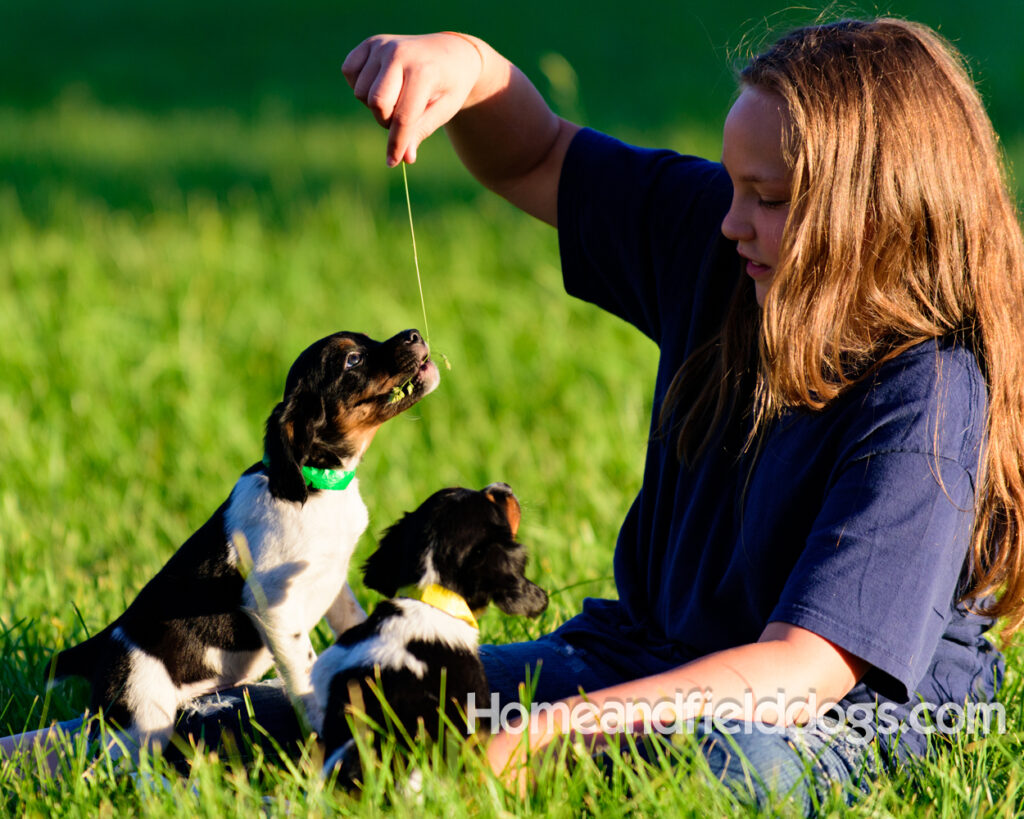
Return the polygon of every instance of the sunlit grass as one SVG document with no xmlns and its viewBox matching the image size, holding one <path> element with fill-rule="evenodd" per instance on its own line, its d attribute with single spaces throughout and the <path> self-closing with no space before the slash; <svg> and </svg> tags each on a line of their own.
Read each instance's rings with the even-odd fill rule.
<svg viewBox="0 0 1024 819">
<path fill-rule="evenodd" d="M 80 102 L 24 117 L 23 127 L 7 129 L 0 161 L 19 166 L 33 185 L 0 187 L 0 321 L 7 331 L 0 352 L 0 454 L 5 478 L 0 487 L 0 551 L 4 595 L 0 616 L 9 623 L 26 617 L 52 624 L 69 639 L 80 632 L 73 603 L 92 630 L 116 614 L 181 541 L 217 507 L 240 472 L 261 456 L 263 422 L 278 399 L 288 366 L 303 346 L 337 329 L 356 329 L 381 337 L 422 323 L 400 175 L 384 168 L 382 131 L 336 124 L 236 123 L 226 150 L 221 118 L 183 120 L 121 115 Z M 542 624 L 511 627 L 524 636 L 553 626 L 576 611 L 584 594 L 612 594 L 610 559 L 617 525 L 639 483 L 656 349 L 625 325 L 562 294 L 554 232 L 483 193 L 461 200 L 451 152 L 439 139 L 409 174 L 432 342 L 453 363 L 437 393 L 382 430 L 359 472 L 372 521 L 363 552 L 381 529 L 442 485 L 508 481 L 524 505 L 523 539 L 532 549 L 534 571 L 556 595 Z M 297 162 L 291 146 L 315 143 L 321 130 L 337 139 L 336 161 L 325 148 L 298 176 L 327 168 L 330 185 L 298 188 L 285 197 L 274 185 L 281 167 Z M 212 166 L 257 167 L 268 185 L 180 186 L 163 200 L 162 185 L 201 158 Z M 117 208 L 88 195 L 79 178 L 50 176 L 50 167 L 85 165 L 83 154 L 96 154 L 111 183 L 142 192 Z M 124 136 L 104 142 L 104 132 L 119 133 L 126 121 L 152 149 L 153 161 L 137 173 L 132 153 L 119 165 Z M 356 164 L 357 145 L 373 146 L 378 161 Z M 51 134 L 45 150 L 36 134 Z M 455 195 L 442 182 L 453 175 Z"/>
</svg>

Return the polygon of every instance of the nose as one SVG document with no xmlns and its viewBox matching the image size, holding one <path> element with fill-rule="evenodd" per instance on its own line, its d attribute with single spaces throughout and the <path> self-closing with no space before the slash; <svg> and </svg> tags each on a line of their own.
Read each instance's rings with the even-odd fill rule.
<svg viewBox="0 0 1024 819">
<path fill-rule="evenodd" d="M 409 329 L 402 334 L 402 341 L 407 345 L 412 345 L 420 343 L 424 343 L 422 337 L 416 329 Z"/>
<path fill-rule="evenodd" d="M 755 238 L 753 226 L 750 220 L 743 211 L 734 195 L 727 213 L 723 218 L 720 229 L 725 238 L 734 241 L 750 241 Z"/>
</svg>

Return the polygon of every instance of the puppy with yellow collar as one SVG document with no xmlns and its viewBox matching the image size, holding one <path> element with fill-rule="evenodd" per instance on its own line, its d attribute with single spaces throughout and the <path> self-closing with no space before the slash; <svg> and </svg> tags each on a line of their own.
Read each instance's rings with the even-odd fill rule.
<svg viewBox="0 0 1024 819">
<path fill-rule="evenodd" d="M 479 491 L 453 487 L 439 491 L 389 529 L 365 565 L 364 584 L 392 599 L 381 602 L 367 621 L 344 632 L 316 661 L 312 676 L 317 702 L 324 714 L 322 733 L 326 755 L 325 773 L 340 765 L 339 781 L 358 782 L 360 765 L 346 714 L 356 709 L 381 727 L 388 723 L 375 689 L 380 689 L 407 737 L 415 738 L 422 728 L 431 739 L 436 739 L 441 709 L 451 725 L 468 732 L 464 718 L 469 693 L 475 693 L 477 703 L 489 701 L 489 687 L 478 654 L 478 617 L 490 602 L 506 613 L 536 617 L 547 607 L 547 594 L 524 576 L 527 552 L 515 539 L 520 517 L 520 505 L 509 486 L 496 482 Z"/>
</svg>

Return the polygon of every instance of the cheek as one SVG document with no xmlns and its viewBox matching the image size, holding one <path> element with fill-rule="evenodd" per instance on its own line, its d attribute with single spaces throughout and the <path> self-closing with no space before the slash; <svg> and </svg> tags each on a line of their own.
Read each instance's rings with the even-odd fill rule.
<svg viewBox="0 0 1024 819">
<path fill-rule="evenodd" d="M 762 238 L 762 251 L 766 257 L 764 261 L 774 268 L 778 262 L 783 232 L 788 214 L 784 212 L 773 213 L 763 222 L 760 234 Z"/>
</svg>

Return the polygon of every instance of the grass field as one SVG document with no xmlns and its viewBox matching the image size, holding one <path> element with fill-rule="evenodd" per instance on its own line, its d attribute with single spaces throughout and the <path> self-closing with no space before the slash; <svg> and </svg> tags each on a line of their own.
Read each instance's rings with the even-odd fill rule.
<svg viewBox="0 0 1024 819">
<path fill-rule="evenodd" d="M 422 324 L 400 174 L 383 167 L 384 134 L 352 102 L 337 69 L 347 49 L 375 30 L 461 29 L 479 33 L 521 64 L 562 111 L 629 138 L 715 156 L 732 88 L 729 64 L 748 34 L 765 29 L 764 3 L 652 3 L 628 11 L 611 2 L 484 4 L 463 0 L 356 10 L 325 2 L 187 2 L 162 6 L 106 0 L 91 3 L 7 1 L 0 6 L 0 600 L 0 734 L 80 714 L 85 692 L 74 685 L 43 695 L 43 664 L 52 649 L 104 626 L 227 494 L 239 472 L 261 456 L 262 424 L 279 396 L 288 365 L 306 344 L 337 329 L 359 329 L 379 337 Z M 507 480 L 524 503 L 522 539 L 532 551 L 531 574 L 552 593 L 552 605 L 536 623 L 489 613 L 481 623 L 484 641 L 518 641 L 547 632 L 577 612 L 584 597 L 615 595 L 610 563 L 618 525 L 639 486 L 657 350 L 629 327 L 562 293 L 555 234 L 475 187 L 441 136 L 427 143 L 409 174 L 432 345 L 453 363 L 438 392 L 380 432 L 359 475 L 372 520 L 359 554 L 368 553 L 381 529 L 440 486 Z M 101 768 L 86 780 L 80 756 L 58 780 L 39 776 L 33 759 L 0 763 L 0 809 L 15 815 L 159 814 L 205 816 L 357 811 L 452 815 L 724 814 L 748 812 L 739 801 L 691 774 L 687 763 L 603 780 L 593 767 L 549 761 L 525 803 L 482 775 L 475 754 L 466 749 L 450 774 L 431 776 L 418 804 L 382 773 L 359 801 L 324 788 L 310 759 L 291 767 L 266 762 L 246 771 L 223 760 L 201 759 L 188 782 L 172 777 L 167 791 Z M 936 761 L 900 772 L 852 811 L 856 815 L 1013 816 L 1024 810 L 1020 654 L 1011 649 L 1005 693 L 1010 734 L 981 742 L 965 737 Z M 1024 3 L 989 3 L 979 11 L 957 2 L 905 2 L 890 9 L 938 26 L 967 52 L 1011 158 L 1024 156 L 1024 114 L 1016 98 L 1024 70 L 1017 34 L 1024 25 Z M 800 10 L 770 16 L 770 24 L 812 16 Z"/>
</svg>

